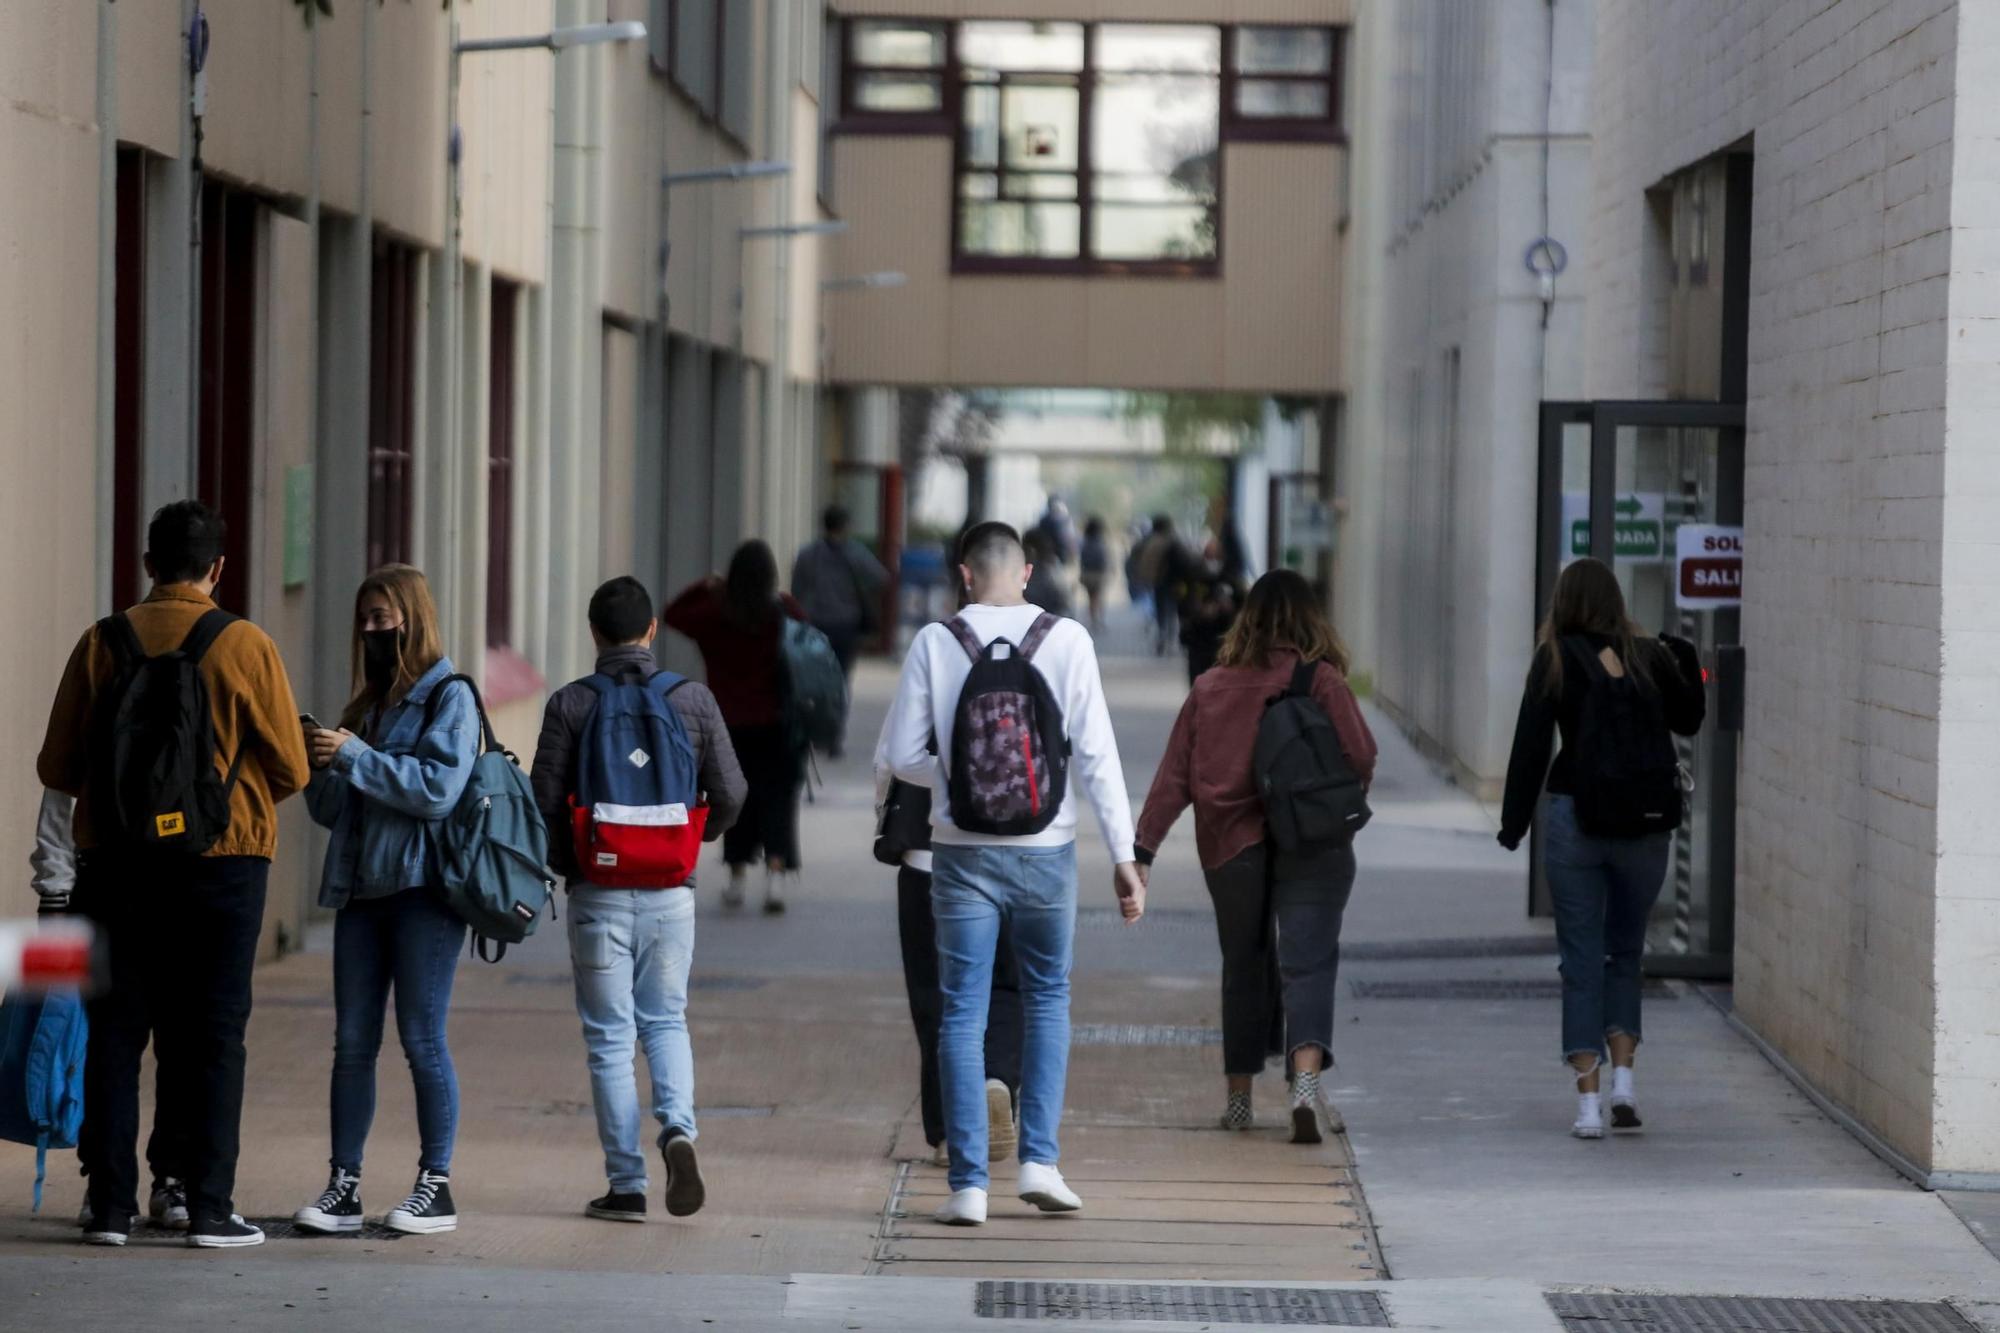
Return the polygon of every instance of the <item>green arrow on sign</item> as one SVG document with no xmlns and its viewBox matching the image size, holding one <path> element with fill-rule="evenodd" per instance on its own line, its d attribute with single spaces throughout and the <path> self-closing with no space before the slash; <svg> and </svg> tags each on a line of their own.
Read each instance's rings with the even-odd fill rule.
<svg viewBox="0 0 2000 1333">
<path fill-rule="evenodd" d="M 1636 495 L 1631 495 L 1618 500 L 1614 505 L 1614 513 L 1627 518 L 1635 518 L 1643 512 L 1643 505 Z"/>
</svg>

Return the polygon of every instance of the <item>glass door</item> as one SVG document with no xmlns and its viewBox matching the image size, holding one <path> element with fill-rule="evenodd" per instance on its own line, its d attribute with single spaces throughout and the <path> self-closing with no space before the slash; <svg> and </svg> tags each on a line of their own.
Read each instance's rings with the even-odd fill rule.
<svg viewBox="0 0 2000 1333">
<path fill-rule="evenodd" d="M 1588 554 L 1614 567 L 1633 617 L 1645 630 L 1688 638 L 1699 652 L 1709 698 L 1708 719 L 1698 736 L 1679 740 L 1680 759 L 1691 780 L 1690 816 L 1677 834 L 1668 879 L 1649 934 L 1648 971 L 1656 975 L 1727 977 L 1733 952 L 1736 788 L 1741 689 L 1740 608 L 1743 499 L 1743 408 L 1738 404 L 1668 401 L 1544 405 L 1538 609 L 1546 608 L 1556 574 L 1570 561 Z M 1531 909 L 1548 910 L 1538 853 L 1532 859 Z"/>
</svg>

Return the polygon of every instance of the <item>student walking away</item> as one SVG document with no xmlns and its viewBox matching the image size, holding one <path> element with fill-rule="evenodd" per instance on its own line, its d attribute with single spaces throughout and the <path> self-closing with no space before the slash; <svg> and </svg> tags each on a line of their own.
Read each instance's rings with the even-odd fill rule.
<svg viewBox="0 0 2000 1333">
<path fill-rule="evenodd" d="M 940 1035 L 940 1064 L 952 1194 L 936 1216 L 947 1225 L 979 1225 L 987 1215 L 988 1163 L 976 1147 L 988 1139 L 984 1044 L 999 932 L 1008 928 L 1019 967 L 1024 1023 L 1018 1150 L 1018 1196 L 1042 1211 L 1075 1211 L 1082 1203 L 1060 1176 L 1058 1139 L 1069 1046 L 1069 983 L 1076 905 L 1076 803 L 1068 799 L 1071 770 L 1095 812 L 1113 863 L 1114 888 L 1128 923 L 1144 915 L 1144 887 L 1133 859 L 1128 798 L 1092 642 L 1084 627 L 1026 602 L 1027 564 L 1018 534 L 1002 523 L 982 523 L 962 542 L 959 571 L 971 601 L 953 620 L 922 629 L 908 654 L 884 734 L 883 754 L 894 777 L 932 789 L 933 901 L 944 1006 Z"/>
<path fill-rule="evenodd" d="M 795 558 L 791 581 L 792 593 L 813 625 L 828 637 L 844 673 L 851 676 L 861 640 L 880 628 L 880 601 L 890 575 L 866 546 L 851 537 L 849 513 L 839 505 L 830 505 L 823 513 L 822 537 L 803 546 Z"/>
<path fill-rule="evenodd" d="M 459 1223 L 449 1184 L 460 1097 L 446 1031 L 453 980 L 468 926 L 447 901 L 438 868 L 435 824 L 453 811 L 470 778 L 480 749 L 482 721 L 475 693 L 444 653 L 438 615 L 424 574 L 408 565 L 390 564 L 367 576 L 356 594 L 351 652 L 355 693 L 333 729 L 304 720 L 315 771 L 307 795 L 312 817 L 330 831 L 318 904 L 336 912 L 333 961 L 336 1041 L 330 1093 L 331 1175 L 325 1191 L 293 1217 L 301 1229 L 335 1234 L 362 1228 L 362 1157 L 376 1108 L 376 1072 L 388 1001 L 393 990 L 397 1031 L 413 1080 L 420 1144 L 417 1178 L 407 1198 L 383 1217 L 386 1227 L 408 1234 L 446 1233 Z"/>
<path fill-rule="evenodd" d="M 1226 636 L 1237 619 L 1241 603 L 1240 584 L 1222 575 L 1204 570 L 1190 578 L 1181 610 L 1181 637 L 1190 685 L 1217 662 Z"/>
<path fill-rule="evenodd" d="M 307 756 L 289 680 L 274 644 L 258 627 L 217 609 L 212 596 L 224 573 L 224 522 L 204 504 L 184 500 L 162 508 L 149 523 L 145 564 L 153 586 L 145 602 L 100 621 L 82 636 L 63 673 L 36 768 L 44 786 L 76 798 L 74 833 L 80 859 L 72 909 L 93 921 L 106 944 L 107 985 L 87 1006 L 91 1032 L 85 1069 L 86 1139 L 79 1147 L 89 1174 L 85 1243 L 122 1245 L 137 1213 L 138 1076 L 149 1034 L 155 1045 L 167 1125 L 179 1125 L 190 1244 L 203 1248 L 257 1245 L 264 1234 L 235 1215 L 232 1200 L 239 1146 L 251 980 L 277 833 L 276 806 L 307 781 Z"/>
<path fill-rule="evenodd" d="M 1104 597 L 1111 567 L 1106 525 L 1102 516 L 1092 515 L 1087 519 L 1080 554 L 1080 582 L 1088 602 L 1089 627 L 1095 634 L 1104 628 Z"/>
<path fill-rule="evenodd" d="M 1222 1003 L 1226 1100 L 1222 1128 L 1241 1131 L 1253 1127 L 1252 1082 L 1271 1052 L 1287 1054 L 1293 1142 L 1314 1143 L 1344 1128 L 1319 1081 L 1330 1062 L 1341 924 L 1356 874 L 1352 834 L 1366 819 L 1365 792 L 1376 766 L 1376 744 L 1346 680 L 1347 654 L 1308 582 L 1296 572 L 1279 569 L 1257 580 L 1212 669 L 1198 677 L 1176 720 L 1138 824 L 1136 853 L 1146 877 L 1179 813 L 1193 806 L 1197 849 L 1214 907 L 1222 956 Z"/>
<path fill-rule="evenodd" d="M 1514 851 L 1531 826 L 1540 794 L 1546 788 L 1544 861 L 1555 913 L 1563 983 L 1562 1049 L 1578 1095 L 1575 1137 L 1602 1139 L 1606 1124 L 1600 1070 L 1607 1057 L 1613 1066 L 1609 1107 L 1611 1128 L 1635 1131 L 1642 1126 L 1634 1088 L 1634 1062 L 1641 1035 L 1641 962 L 1648 921 L 1665 879 L 1674 828 L 1682 821 L 1684 793 L 1673 735 L 1692 736 L 1700 729 L 1706 705 L 1699 661 L 1692 645 L 1679 638 L 1649 636 L 1629 618 L 1616 574 L 1600 561 L 1580 558 L 1559 575 L 1524 690 L 1504 791 L 1500 843 Z M 1551 765 L 1552 742 L 1559 732 L 1562 744 Z"/>
<path fill-rule="evenodd" d="M 874 849 L 877 861 L 898 867 L 898 924 L 907 996 L 920 1053 L 920 1112 L 933 1166 L 950 1166 L 939 1061 L 939 1034 L 943 1008 L 935 918 L 932 905 L 931 789 L 894 779 L 886 763 L 886 726 L 875 756 L 878 833 Z M 988 1129 L 987 1159 L 989 1167 L 1005 1163 L 1017 1150 L 1016 1110 L 1020 1088 L 1022 1017 L 1019 971 L 1004 921 L 997 938 L 984 1043 Z"/>
<path fill-rule="evenodd" d="M 1135 549 L 1130 575 L 1136 579 L 1135 587 L 1142 590 L 1153 606 L 1155 626 L 1155 655 L 1165 656 L 1169 643 L 1177 638 L 1178 595 L 1169 576 L 1178 573 L 1179 542 L 1170 516 L 1160 514 L 1153 517 L 1151 531 Z"/>
<path fill-rule="evenodd" d="M 1071 616 L 1069 593 L 1064 582 L 1062 567 L 1046 534 L 1037 528 L 1023 535 L 1023 547 L 1028 566 L 1028 583 L 1024 594 L 1028 602 L 1058 616 Z"/>
<path fill-rule="evenodd" d="M 701 651 L 709 687 L 718 703 L 749 790 L 741 813 L 723 837 L 724 858 L 730 871 L 722 902 L 730 911 L 742 908 L 749 869 L 760 862 L 766 870 L 764 912 L 775 915 L 785 911 L 783 879 L 799 870 L 798 810 L 806 753 L 787 721 L 786 686 L 780 652 L 784 620 L 804 622 L 807 616 L 798 602 L 778 590 L 776 562 L 767 544 L 754 540 L 741 545 L 733 555 L 726 578 L 714 575 L 685 589 L 662 613 L 664 624 L 693 640 Z"/>
<path fill-rule="evenodd" d="M 621 576 L 599 587 L 590 601 L 588 619 L 597 654 L 595 673 L 561 688 L 548 700 L 532 772 L 536 798 L 551 831 L 551 862 L 567 880 L 569 941 L 598 1129 L 610 1188 L 584 1206 L 587 1217 L 644 1223 L 650 1182 L 639 1138 L 642 1115 L 634 1071 L 635 1048 L 644 1046 L 666 1177 L 664 1202 L 670 1216 L 689 1216 L 702 1208 L 706 1191 L 695 1154 L 694 1063 L 685 1015 L 695 932 L 695 873 L 702 843 L 720 838 L 736 819 L 747 790 L 719 707 L 709 688 L 658 668 L 652 647 L 658 628 L 649 591 L 635 579 Z"/>
</svg>

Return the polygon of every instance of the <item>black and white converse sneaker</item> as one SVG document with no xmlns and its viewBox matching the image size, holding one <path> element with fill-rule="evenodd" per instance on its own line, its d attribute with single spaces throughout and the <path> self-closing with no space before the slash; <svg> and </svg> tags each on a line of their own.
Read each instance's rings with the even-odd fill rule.
<svg viewBox="0 0 2000 1333">
<path fill-rule="evenodd" d="M 189 1246 L 197 1248 L 236 1248 L 262 1245 L 266 1238 L 264 1232 L 256 1226 L 248 1223 L 238 1214 L 224 1220 L 200 1219 L 191 1221 L 187 1242 Z"/>
<path fill-rule="evenodd" d="M 700 1173 L 692 1139 L 680 1129 L 668 1129 L 663 1136 L 661 1146 L 668 1174 L 665 1190 L 665 1201 L 668 1213 L 676 1217 L 689 1216 L 699 1211 L 705 1203 L 705 1185 Z"/>
<path fill-rule="evenodd" d="M 163 1177 L 154 1181 L 149 1202 L 149 1216 L 154 1225 L 173 1230 L 186 1230 L 189 1226 L 187 1193 L 183 1182 L 173 1177 Z"/>
<path fill-rule="evenodd" d="M 119 1247 L 126 1245 L 132 1228 L 137 1221 L 136 1217 L 120 1217 L 112 1212 L 87 1211 L 83 1220 L 81 1240 L 86 1245 Z"/>
<path fill-rule="evenodd" d="M 449 1188 L 449 1175 L 422 1170 L 409 1197 L 398 1207 L 385 1216 L 384 1225 L 393 1230 L 408 1234 L 433 1234 L 456 1230 L 458 1219 Z"/>
<path fill-rule="evenodd" d="M 646 1222 L 647 1202 L 644 1193 L 632 1192 L 618 1192 L 614 1190 L 599 1198 L 591 1200 L 586 1206 L 586 1215 L 594 1219 L 636 1223 Z"/>
<path fill-rule="evenodd" d="M 359 1193 L 359 1175 L 336 1167 L 325 1190 L 314 1203 L 300 1209 L 294 1214 L 293 1221 L 299 1228 L 324 1234 L 338 1234 L 359 1231 L 364 1226 L 363 1208 Z"/>
</svg>

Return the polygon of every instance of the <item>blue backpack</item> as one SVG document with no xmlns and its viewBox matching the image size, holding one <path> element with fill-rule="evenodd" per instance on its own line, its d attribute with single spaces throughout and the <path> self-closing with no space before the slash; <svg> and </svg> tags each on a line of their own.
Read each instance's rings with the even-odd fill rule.
<svg viewBox="0 0 2000 1333">
<path fill-rule="evenodd" d="M 825 634 L 812 625 L 787 618 L 783 621 L 779 649 L 785 720 L 793 750 L 801 753 L 808 748 L 830 752 L 838 749 L 844 736 L 848 704 L 846 675 Z"/>
<path fill-rule="evenodd" d="M 576 792 L 570 797 L 577 865 L 582 878 L 593 885 L 630 888 L 672 888 L 686 884 L 697 867 L 708 811 L 701 801 L 698 755 L 670 696 L 687 681 L 674 673 L 661 670 L 642 683 L 598 673 L 584 680 L 598 695 L 597 706 L 585 728 L 579 745 Z"/>
<path fill-rule="evenodd" d="M 480 721 L 483 747 L 457 805 L 430 830 L 446 901 L 475 933 L 475 950 L 488 962 L 499 962 L 509 944 L 521 942 L 535 931 L 545 911 L 553 912 L 555 874 L 547 868 L 548 834 L 529 782 L 512 753 L 501 747 L 488 719 L 475 684 L 465 675 L 453 675 L 438 683 L 427 704 L 425 728 L 432 726 L 446 689 L 456 682 L 471 690 Z M 488 956 L 488 942 L 499 944 L 498 952 Z"/>
<path fill-rule="evenodd" d="M 83 1083 L 88 1024 L 82 1002 L 74 992 L 53 992 L 42 996 L 14 993 L 0 1003 L 0 1139 L 32 1146 L 37 1150 L 33 1208 L 41 1208 L 47 1150 L 75 1148 L 83 1117 Z"/>
</svg>

